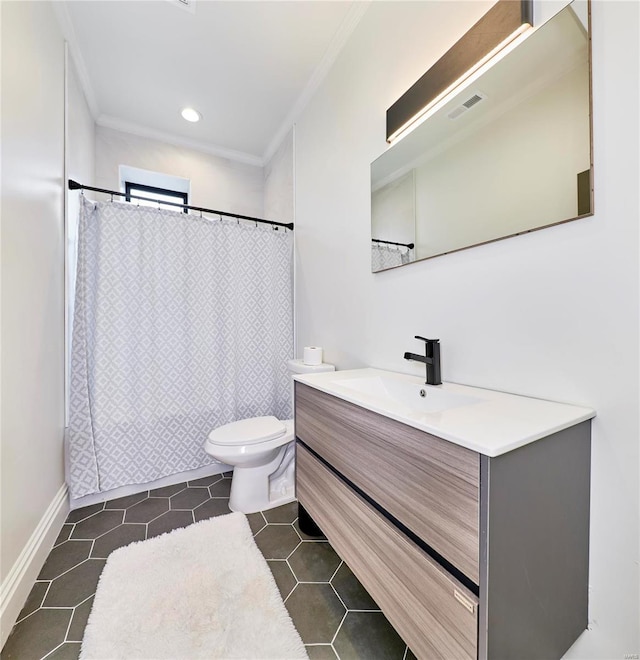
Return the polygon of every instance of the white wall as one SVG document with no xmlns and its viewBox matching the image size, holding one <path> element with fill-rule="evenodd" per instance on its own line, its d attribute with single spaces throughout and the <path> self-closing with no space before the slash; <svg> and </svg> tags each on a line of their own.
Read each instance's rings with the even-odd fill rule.
<svg viewBox="0 0 640 660">
<path fill-rule="evenodd" d="M 63 213 L 64 117 L 64 43 L 50 4 L 37 2 L 2 2 L 2 242 L 1 253 L 2 297 L 2 368 L 1 505 L 2 519 L 1 562 L 3 643 L 59 528 L 55 525 L 64 514 L 63 435 L 64 413 L 64 226 Z"/>
<path fill-rule="evenodd" d="M 294 221 L 294 164 L 293 160 L 294 150 L 294 130 L 292 129 L 284 138 L 281 144 L 264 168 L 264 217 L 270 220 L 288 223 Z"/>
<path fill-rule="evenodd" d="M 84 94 L 73 59 L 68 56 L 67 87 L 68 114 L 67 119 L 67 142 L 66 153 L 68 177 L 85 184 L 93 185 L 95 177 L 95 136 L 96 126 Z M 77 196 L 78 192 L 71 195 Z"/>
<path fill-rule="evenodd" d="M 98 126 L 96 130 L 96 161 L 95 166 L 96 186 L 112 190 L 119 190 L 118 165 L 125 165 L 191 179 L 190 204 L 245 215 L 263 217 L 263 172 L 261 167 L 237 162 L 209 154 L 108 128 Z"/>
<path fill-rule="evenodd" d="M 533 233 L 377 274 L 370 274 L 370 220 L 369 165 L 385 148 L 385 111 L 427 68 L 481 16 L 489 4 L 481 2 L 372 3 L 329 75 L 307 107 L 296 128 L 297 349 L 315 342 L 325 347 L 325 359 L 343 369 L 368 365 L 421 375 L 420 366 L 402 360 L 403 351 L 415 349 L 414 333 L 441 338 L 444 379 L 595 407 L 599 413 L 593 424 L 590 571 L 590 628 L 566 655 L 572 658 L 613 658 L 640 652 L 638 569 L 639 518 L 638 361 L 639 356 L 638 133 L 638 27 L 640 4 L 597 0 L 592 7 L 595 182 L 595 216 Z"/>
</svg>

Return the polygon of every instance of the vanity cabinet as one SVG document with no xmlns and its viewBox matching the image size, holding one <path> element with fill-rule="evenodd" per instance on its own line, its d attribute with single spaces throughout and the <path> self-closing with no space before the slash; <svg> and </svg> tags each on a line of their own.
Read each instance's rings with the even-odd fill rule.
<svg viewBox="0 0 640 660">
<path fill-rule="evenodd" d="M 590 441 L 590 421 L 585 421 L 492 458 L 304 384 L 295 382 L 295 425 L 297 441 L 297 497 L 418 658 L 522 660 L 560 658 L 587 626 Z"/>
</svg>

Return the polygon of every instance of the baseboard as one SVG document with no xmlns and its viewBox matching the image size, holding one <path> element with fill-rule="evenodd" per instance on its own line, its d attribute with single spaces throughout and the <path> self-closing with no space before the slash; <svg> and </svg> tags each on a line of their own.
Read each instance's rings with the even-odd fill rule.
<svg viewBox="0 0 640 660">
<path fill-rule="evenodd" d="M 7 638 L 52 547 L 69 512 L 68 489 L 65 483 L 60 489 L 47 509 L 0 588 L 0 649 L 4 646 Z"/>
</svg>

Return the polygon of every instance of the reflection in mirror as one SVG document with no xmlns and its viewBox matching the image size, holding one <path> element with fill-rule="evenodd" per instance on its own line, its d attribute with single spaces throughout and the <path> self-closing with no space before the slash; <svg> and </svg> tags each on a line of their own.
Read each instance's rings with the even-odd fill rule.
<svg viewBox="0 0 640 660">
<path fill-rule="evenodd" d="M 589 36 L 587 1 L 575 0 L 469 86 L 454 96 L 446 105 L 405 138 L 387 150 L 371 165 L 372 268 L 374 272 L 576 219 L 592 213 L 592 189 Z M 414 250 L 403 246 L 414 242 Z"/>
</svg>

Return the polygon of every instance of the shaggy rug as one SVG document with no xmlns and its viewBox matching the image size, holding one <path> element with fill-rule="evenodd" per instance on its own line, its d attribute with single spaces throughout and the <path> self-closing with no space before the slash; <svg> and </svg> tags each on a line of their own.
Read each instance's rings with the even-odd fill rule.
<svg viewBox="0 0 640 660">
<path fill-rule="evenodd" d="M 83 640 L 80 657 L 88 660 L 177 659 L 207 658 L 212 659 L 263 659 L 308 658 L 304 645 L 285 607 L 267 563 L 255 543 L 246 517 L 238 512 L 212 519 L 116 550 L 110 555 L 101 576 Z"/>
</svg>

